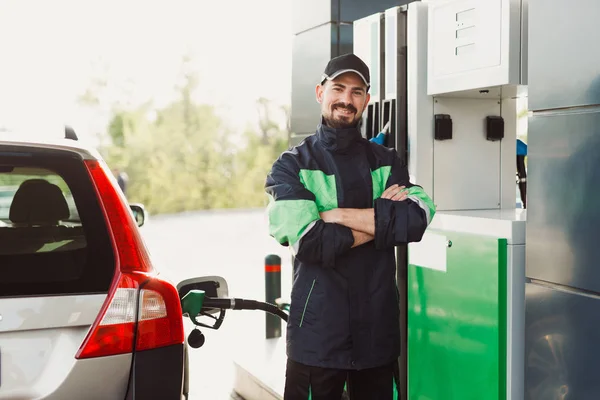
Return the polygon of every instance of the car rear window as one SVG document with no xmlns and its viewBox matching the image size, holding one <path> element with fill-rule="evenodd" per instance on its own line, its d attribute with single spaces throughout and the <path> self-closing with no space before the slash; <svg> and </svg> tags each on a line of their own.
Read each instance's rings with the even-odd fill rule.
<svg viewBox="0 0 600 400">
<path fill-rule="evenodd" d="M 79 294 L 86 293 L 103 293 L 108 291 L 115 269 L 114 254 L 104 218 L 93 184 L 79 155 L 70 151 L 16 148 L 0 145 L 0 297 Z"/>
</svg>

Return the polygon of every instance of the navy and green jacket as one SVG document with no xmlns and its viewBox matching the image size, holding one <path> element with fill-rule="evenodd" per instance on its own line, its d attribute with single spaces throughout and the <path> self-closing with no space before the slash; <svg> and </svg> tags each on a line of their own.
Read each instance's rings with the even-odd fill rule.
<svg viewBox="0 0 600 400">
<path fill-rule="evenodd" d="M 281 244 L 290 247 L 294 256 L 294 277 L 287 333 L 287 354 L 290 359 L 307 365 L 340 369 L 360 369 L 381 366 L 398 358 L 400 345 L 398 293 L 396 282 L 395 246 L 403 243 L 420 241 L 435 212 L 434 204 L 421 187 L 411 184 L 406 166 L 401 163 L 395 150 L 368 141 L 362 138 L 358 129 L 333 129 L 321 123 L 316 132 L 297 146 L 283 153 L 276 161 L 266 179 L 266 191 L 270 198 L 268 209 L 270 234 Z M 352 249 L 354 241 L 351 230 L 345 226 L 324 222 L 318 214 L 336 208 L 375 208 L 375 239 Z M 384 190 L 395 183 L 408 187 L 408 201 L 395 201 L 379 198 Z"/>
</svg>

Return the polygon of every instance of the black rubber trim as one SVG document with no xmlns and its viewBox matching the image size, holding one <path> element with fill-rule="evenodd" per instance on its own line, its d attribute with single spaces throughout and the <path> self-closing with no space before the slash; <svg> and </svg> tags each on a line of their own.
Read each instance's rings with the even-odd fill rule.
<svg viewBox="0 0 600 400">
<path fill-rule="evenodd" d="M 183 374 L 185 361 L 184 348 L 184 344 L 180 344 L 149 350 L 135 352 L 133 361 L 134 365 L 130 382 L 126 396 L 126 400 L 148 400 L 152 399 L 171 400 L 181 400 L 183 389 Z"/>
</svg>

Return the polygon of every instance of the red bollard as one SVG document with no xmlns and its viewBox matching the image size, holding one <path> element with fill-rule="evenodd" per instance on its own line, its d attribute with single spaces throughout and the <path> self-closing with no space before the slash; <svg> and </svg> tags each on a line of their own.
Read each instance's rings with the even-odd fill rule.
<svg viewBox="0 0 600 400">
<path fill-rule="evenodd" d="M 281 298 L 281 257 L 271 254 L 266 256 L 265 261 L 265 302 L 276 305 L 276 299 Z M 266 339 L 281 337 L 281 319 L 277 316 L 267 313 L 266 316 Z"/>
</svg>

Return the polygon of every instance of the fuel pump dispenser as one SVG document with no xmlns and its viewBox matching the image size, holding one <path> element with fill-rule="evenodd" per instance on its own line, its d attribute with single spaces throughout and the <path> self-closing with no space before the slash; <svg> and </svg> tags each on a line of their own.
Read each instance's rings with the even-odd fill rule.
<svg viewBox="0 0 600 400">
<path fill-rule="evenodd" d="M 404 381 L 401 386 L 401 399 L 523 399 L 525 256 L 525 191 L 522 185 L 523 208 L 516 208 L 515 151 L 517 123 L 517 99 L 527 94 L 526 58 L 527 0 L 429 0 L 393 8 L 355 22 L 355 54 L 371 60 L 369 66 L 373 70 L 373 58 L 384 47 L 383 89 L 370 106 L 379 107 L 379 124 L 388 134 L 384 145 L 395 147 L 408 164 L 411 181 L 422 186 L 432 197 L 437 207 L 436 215 L 421 241 L 397 252 L 400 301 L 406 320 L 403 330 Z M 365 137 L 371 139 L 374 132 L 384 131 L 367 122 Z M 519 177 L 525 179 L 522 157 L 519 153 L 517 165 Z M 376 43 L 374 38 L 383 31 L 384 35 Z"/>
<path fill-rule="evenodd" d="M 371 82 L 370 92 L 371 97 L 370 101 L 362 117 L 361 132 L 363 137 L 370 140 L 376 138 L 383 130 L 385 123 L 382 123 L 381 116 L 381 101 L 383 96 L 385 76 L 384 67 L 384 57 L 385 19 L 383 13 L 378 13 L 356 20 L 353 24 L 353 52 L 363 60 L 370 70 Z M 384 137 L 381 137 L 377 140 L 382 141 Z"/>
<path fill-rule="evenodd" d="M 523 398 L 524 338 L 525 240 L 526 210 L 515 208 L 515 150 L 517 119 L 517 98 L 526 94 L 526 11 L 520 0 L 452 0 L 446 1 L 435 0 L 425 3 L 411 3 L 408 16 L 408 134 L 410 146 L 410 174 L 429 191 L 437 207 L 437 213 L 421 242 L 408 245 L 408 398 L 426 397 L 433 399 L 466 398 L 519 400 Z"/>
<path fill-rule="evenodd" d="M 407 90 L 406 83 L 407 76 L 406 71 L 407 64 L 406 55 L 407 44 L 406 39 L 406 6 L 399 6 L 384 10 L 385 34 L 383 44 L 385 49 L 384 58 L 384 71 L 385 75 L 383 97 L 381 104 L 381 120 L 383 124 L 388 126 L 386 146 L 396 148 L 402 160 L 406 162 L 407 152 L 407 119 L 406 114 L 407 110 L 406 97 Z"/>
</svg>

